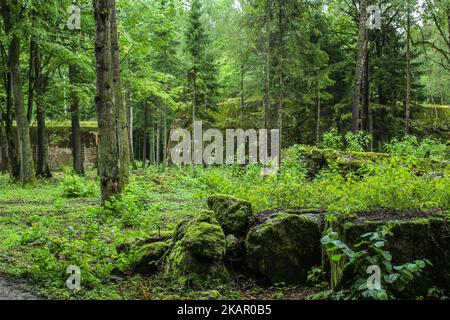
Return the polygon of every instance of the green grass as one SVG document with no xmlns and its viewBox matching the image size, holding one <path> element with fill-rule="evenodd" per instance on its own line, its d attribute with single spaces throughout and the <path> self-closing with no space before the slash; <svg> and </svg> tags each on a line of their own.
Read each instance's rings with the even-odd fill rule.
<svg viewBox="0 0 450 320">
<path fill-rule="evenodd" d="M 360 211 L 383 207 L 399 210 L 444 211 L 449 210 L 450 174 L 448 168 L 438 173 L 429 168 L 420 176 L 412 170 L 421 162 L 412 157 L 383 157 L 379 163 L 369 161 L 357 171 L 342 173 L 331 163 L 330 170 L 321 172 L 313 179 L 308 178 L 306 165 L 298 157 L 299 149 L 293 148 L 287 154 L 280 176 L 261 177 L 259 166 L 242 167 L 238 166 L 202 168 L 170 168 L 164 171 L 153 167 L 144 172 L 140 171 L 134 172 L 129 186 L 120 200 L 112 202 L 100 210 L 98 183 L 95 172 L 89 172 L 84 184 L 93 186 L 92 195 L 84 198 L 67 198 L 63 196 L 68 181 L 65 177 L 68 173 L 58 173 L 49 181 L 38 181 L 35 186 L 23 187 L 9 183 L 7 175 L 0 175 L 0 272 L 28 279 L 46 296 L 52 298 L 97 299 L 236 298 L 279 298 L 303 292 L 304 288 L 286 289 L 262 289 L 256 284 L 246 285 L 251 289 L 242 289 L 242 283 L 250 281 L 237 275 L 240 280 L 227 284 L 208 286 L 201 290 L 190 290 L 170 281 L 163 274 L 146 278 L 141 276 L 118 274 L 116 270 L 126 270 L 133 259 L 126 253 L 118 253 L 116 247 L 124 243 L 134 244 L 139 240 L 162 231 L 171 231 L 181 219 L 194 214 L 206 208 L 206 197 L 216 193 L 228 194 L 251 201 L 256 211 L 279 208 L 319 208 L 334 214 L 354 214 Z M 71 265 L 80 266 L 82 273 L 82 290 L 76 294 L 65 287 L 66 268 Z M 308 295 L 300 294 L 304 299 Z"/>
</svg>

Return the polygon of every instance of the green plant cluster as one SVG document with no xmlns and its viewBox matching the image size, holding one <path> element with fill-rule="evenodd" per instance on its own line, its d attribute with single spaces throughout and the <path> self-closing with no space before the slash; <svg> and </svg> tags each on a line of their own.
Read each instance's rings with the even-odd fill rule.
<svg viewBox="0 0 450 320">
<path fill-rule="evenodd" d="M 337 233 L 330 229 L 320 242 L 326 247 L 327 251 L 332 252 L 331 259 L 338 262 L 344 259 L 346 262 L 343 269 L 351 269 L 352 276 L 352 284 L 349 289 L 344 289 L 340 291 L 333 293 L 334 298 L 342 299 L 368 299 L 383 300 L 394 299 L 396 294 L 405 291 L 411 284 L 415 278 L 420 277 L 426 267 L 432 265 L 430 261 L 426 259 L 422 259 L 396 266 L 392 264 L 392 254 L 384 249 L 387 242 L 387 237 L 392 235 L 388 226 L 379 229 L 375 232 L 368 233 L 361 235 L 361 241 L 354 245 L 355 250 L 351 249 L 350 246 L 340 241 Z M 368 282 L 369 277 L 368 272 L 373 265 L 380 269 L 379 280 L 370 281 L 371 287 Z"/>
</svg>

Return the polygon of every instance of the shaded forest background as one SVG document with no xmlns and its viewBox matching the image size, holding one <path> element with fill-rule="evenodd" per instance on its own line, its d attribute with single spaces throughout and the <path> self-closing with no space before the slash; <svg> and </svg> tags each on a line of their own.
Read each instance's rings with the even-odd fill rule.
<svg viewBox="0 0 450 320">
<path fill-rule="evenodd" d="M 116 10 L 120 66 L 123 98 L 126 111 L 132 162 L 136 159 L 159 164 L 167 160 L 168 136 L 172 127 L 190 127 L 193 119 L 202 120 L 206 126 L 221 128 L 281 128 L 283 148 L 295 144 L 318 144 L 324 133 L 335 127 L 341 133 L 362 131 L 374 137 L 367 149 L 382 150 L 382 146 L 393 138 L 411 134 L 448 139 L 448 125 L 439 112 L 441 105 L 450 104 L 450 34 L 450 3 L 445 0 L 406 1 L 294 0 L 232 0 L 190 1 L 172 0 L 136 1 L 118 0 Z M 0 87 L 1 142 L 9 152 L 11 175 L 25 181 L 32 176 L 31 169 L 20 168 L 19 162 L 30 162 L 29 126 L 38 125 L 38 155 L 36 167 L 37 175 L 50 175 L 46 158 L 46 127 L 55 122 L 71 121 L 71 136 L 75 172 L 84 173 L 81 156 L 80 121 L 96 120 L 95 95 L 95 25 L 91 1 L 76 1 L 81 17 L 80 29 L 67 27 L 76 22 L 77 11 L 70 1 L 19 1 L 3 0 L 0 41 L 2 83 Z M 424 105 L 435 112 L 436 120 L 432 127 L 410 126 Z M 365 26 L 369 17 L 364 9 L 375 3 L 381 10 L 381 29 L 370 30 Z M 16 124 L 20 143 L 15 143 L 13 138 Z"/>
</svg>

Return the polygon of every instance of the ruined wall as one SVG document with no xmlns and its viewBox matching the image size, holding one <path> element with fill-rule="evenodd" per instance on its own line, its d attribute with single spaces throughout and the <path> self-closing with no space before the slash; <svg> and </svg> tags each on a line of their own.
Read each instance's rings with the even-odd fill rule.
<svg viewBox="0 0 450 320">
<path fill-rule="evenodd" d="M 60 126 L 56 127 L 50 127 L 47 129 L 49 142 L 49 163 L 51 170 L 58 170 L 68 166 L 72 166 L 71 135 L 71 128 L 67 126 Z M 84 162 L 85 168 L 92 168 L 95 166 L 97 155 L 97 137 L 97 128 L 93 127 L 81 127 L 81 137 L 84 153 Z M 8 166 L 7 151 L 0 142 L 0 172 L 8 170 Z M 36 160 L 37 131 L 34 126 L 31 130 L 31 139 L 34 157 Z"/>
</svg>

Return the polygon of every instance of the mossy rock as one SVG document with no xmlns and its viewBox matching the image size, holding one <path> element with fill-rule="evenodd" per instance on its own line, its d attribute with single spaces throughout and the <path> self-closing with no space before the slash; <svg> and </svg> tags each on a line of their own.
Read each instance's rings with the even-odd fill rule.
<svg viewBox="0 0 450 320">
<path fill-rule="evenodd" d="M 116 250 L 119 253 L 127 253 L 133 250 L 133 249 L 143 247 L 143 246 L 157 242 L 163 242 L 167 241 L 171 239 L 174 231 L 168 230 L 161 230 L 159 231 L 155 231 L 150 233 L 144 237 L 140 238 L 131 238 L 117 245 Z"/>
<path fill-rule="evenodd" d="M 391 253 L 393 265 L 399 265 L 421 259 L 429 259 L 434 266 L 427 266 L 422 276 L 414 281 L 408 291 L 400 294 L 401 296 L 413 298 L 418 295 L 426 293 L 428 289 L 434 286 L 443 289 L 450 289 L 450 273 L 448 269 L 450 262 L 450 218 L 443 215 L 392 212 L 382 215 L 375 212 L 352 218 L 339 218 L 327 219 L 325 230 L 331 228 L 338 233 L 340 240 L 351 247 L 360 242 L 363 234 L 376 231 L 380 227 L 388 224 L 392 226 L 393 236 L 389 237 L 385 249 Z M 349 271 L 342 271 L 346 260 L 342 259 L 338 262 L 327 258 L 325 269 L 330 270 L 332 288 L 337 289 L 348 288 L 352 282 L 352 276 Z"/>
<path fill-rule="evenodd" d="M 235 261 L 233 262 L 242 261 L 243 259 L 244 253 L 245 251 L 244 246 L 244 242 L 245 238 L 238 238 L 231 234 L 226 236 L 226 254 L 225 259 L 228 261 Z"/>
<path fill-rule="evenodd" d="M 222 262 L 226 251 L 226 245 L 225 236 L 222 229 L 214 218 L 210 215 L 203 213 L 196 217 L 182 222 L 177 227 L 173 237 L 174 242 L 166 260 L 164 270 L 178 277 L 183 282 L 189 281 L 189 279 L 218 278 L 223 278 L 227 277 L 227 272 Z"/>
<path fill-rule="evenodd" d="M 274 283 L 281 282 L 292 284 L 302 284 L 306 282 L 307 274 L 312 267 L 320 264 L 321 257 L 320 238 L 321 233 L 318 220 L 305 216 L 282 213 L 271 216 L 262 224 L 250 230 L 247 237 L 245 245 L 246 249 L 246 259 L 247 265 L 250 269 Z"/>
<path fill-rule="evenodd" d="M 163 241 L 147 244 L 135 251 L 134 256 L 133 271 L 144 274 L 151 274 L 157 272 L 161 261 L 164 256 L 170 247 L 170 242 L 161 242 Z"/>
<path fill-rule="evenodd" d="M 214 212 L 214 216 L 226 234 L 241 235 L 246 235 L 254 218 L 252 207 L 248 201 L 238 199 L 224 195 L 215 195 L 208 198 L 208 207 Z"/>
<path fill-rule="evenodd" d="M 355 173 L 359 170 L 368 167 L 369 165 L 382 163 L 391 158 L 391 154 L 368 152 L 346 152 L 329 149 L 320 149 L 316 147 L 298 145 L 290 148 L 286 153 L 291 157 L 298 157 L 297 160 L 306 164 L 308 169 L 308 174 L 310 178 L 314 178 L 317 174 L 323 170 L 338 170 L 343 176 L 351 172 Z M 411 171 L 417 175 L 423 175 L 435 172 L 442 172 L 449 168 L 449 161 L 439 161 L 422 158 L 417 158 L 415 162 L 411 164 Z M 412 162 L 406 157 L 397 157 L 403 159 L 406 164 Z"/>
</svg>

